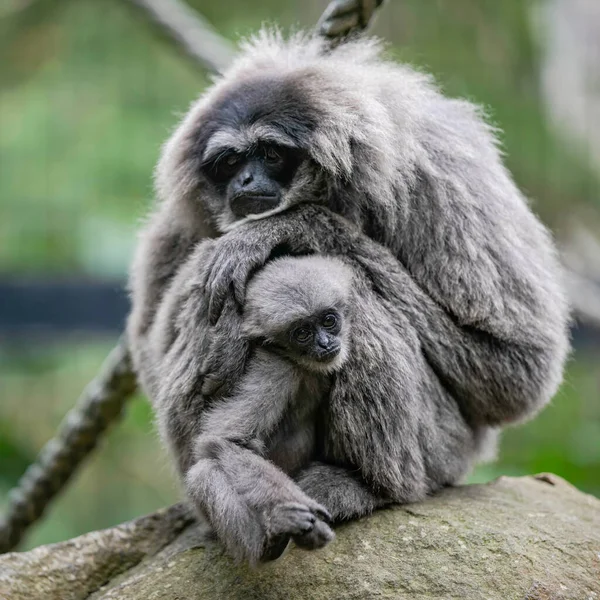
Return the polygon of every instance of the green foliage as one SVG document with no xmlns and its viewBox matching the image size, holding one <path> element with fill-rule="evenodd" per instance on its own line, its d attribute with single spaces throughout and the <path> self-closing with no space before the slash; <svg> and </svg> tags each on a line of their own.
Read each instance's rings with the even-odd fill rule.
<svg viewBox="0 0 600 600">
<path fill-rule="evenodd" d="M 548 221 L 556 227 L 575 206 L 593 205 L 600 209 L 600 181 L 583 150 L 568 145 L 545 119 L 538 87 L 539 51 L 534 42 L 530 28 L 532 3 L 519 0 L 455 0 L 451 2 L 437 2 L 433 10 L 431 3 L 414 0 L 403 0 L 395 10 L 399 13 L 397 20 L 404 24 L 401 31 L 400 47 L 394 47 L 394 53 L 401 59 L 432 71 L 449 94 L 470 99 L 484 105 L 492 121 L 503 130 L 502 140 L 507 154 L 507 164 L 520 185 L 533 200 L 535 209 Z"/>
<path fill-rule="evenodd" d="M 30 13 L 11 25 L 0 21 L 0 273 L 59 275 L 82 273 L 123 277 L 135 242 L 135 229 L 151 200 L 151 175 L 161 144 L 179 116 L 207 83 L 206 76 L 155 36 L 124 0 L 79 0 L 60 4 L 60 10 L 50 10 L 58 2 L 46 0 L 44 13 Z M 454 0 L 431 2 L 404 0 L 385 4 L 376 31 L 391 43 L 390 53 L 433 72 L 448 93 L 481 102 L 502 130 L 508 165 L 543 217 L 557 229 L 576 207 L 593 207 L 600 197 L 597 174 L 591 172 L 586 154 L 567 146 L 545 119 L 538 87 L 539 51 L 530 32 L 529 2 L 521 0 Z M 28 542 L 29 546 L 61 539 L 130 518 L 176 500 L 178 490 L 151 423 L 151 410 L 143 398 L 133 400 L 122 423 L 113 430 Z M 113 341 L 79 340 L 62 340 L 44 347 L 0 345 L 0 509 L 8 489 L 50 436 L 87 382 L 92 379 Z M 575 356 L 560 394 L 537 420 L 505 432 L 499 461 L 478 469 L 472 479 L 481 481 L 501 474 L 554 471 L 581 488 L 600 495 L 600 372 L 597 356 Z M 265 20 L 289 25 L 314 23 L 325 3 L 231 0 L 227 2 L 190 1 L 222 32 L 232 38 L 252 32 Z"/>
<path fill-rule="evenodd" d="M 206 81 L 176 54 L 164 49 L 122 4 L 88 1 L 72 3 L 59 21 L 45 24 L 52 33 L 51 57 L 27 83 L 4 92 L 0 97 L 0 234 L 4 242 L 0 250 L 0 270 L 5 271 L 69 272 L 73 270 L 124 274 L 134 238 L 135 221 L 145 212 L 151 193 L 151 173 L 161 144 L 174 122 L 174 111 L 183 111 Z M 119 249 L 116 258 L 111 250 L 116 245 Z"/>
</svg>

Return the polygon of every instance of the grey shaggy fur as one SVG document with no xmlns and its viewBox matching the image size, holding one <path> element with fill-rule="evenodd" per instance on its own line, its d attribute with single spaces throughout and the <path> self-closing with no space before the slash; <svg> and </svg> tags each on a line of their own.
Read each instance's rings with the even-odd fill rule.
<svg viewBox="0 0 600 600">
<path fill-rule="evenodd" d="M 555 251 L 550 236 L 533 214 L 503 165 L 494 134 L 474 105 L 442 96 L 427 75 L 383 59 L 374 40 L 352 41 L 326 53 L 318 39 L 298 36 L 286 42 L 278 34 L 262 33 L 246 45 L 236 63 L 190 110 L 165 147 L 155 175 L 160 202 L 144 228 L 131 274 L 133 308 L 128 329 L 135 367 L 156 408 L 163 435 L 172 448 L 184 478 L 194 467 L 193 446 L 202 414 L 211 399 L 201 393 L 222 384 L 221 394 L 236 388 L 251 352 L 240 313 L 251 273 L 277 255 L 310 253 L 341 256 L 356 272 L 351 350 L 343 369 L 333 378 L 319 460 L 294 477 L 302 490 L 331 513 L 334 520 L 360 516 L 389 501 L 406 503 L 461 479 L 495 428 L 528 418 L 549 401 L 559 385 L 568 349 L 568 310 Z M 204 159 L 228 146 L 240 149 L 259 140 L 270 140 L 296 147 L 306 154 L 279 208 L 237 222 L 216 188 L 202 173 Z M 198 242 L 225 232 L 220 238 L 201 246 Z M 243 111 L 222 118 L 232 105 Z"/>
</svg>

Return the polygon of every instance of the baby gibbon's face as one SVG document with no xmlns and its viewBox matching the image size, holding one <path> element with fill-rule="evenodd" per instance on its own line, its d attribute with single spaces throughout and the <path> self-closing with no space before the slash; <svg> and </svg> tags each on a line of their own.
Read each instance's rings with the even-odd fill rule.
<svg viewBox="0 0 600 600">
<path fill-rule="evenodd" d="M 343 315 L 334 308 L 330 308 L 312 316 L 295 322 L 283 333 L 279 336 L 276 342 L 285 352 L 288 357 L 306 369 L 322 372 L 328 372 L 340 367 L 345 357 L 343 334 Z"/>
<path fill-rule="evenodd" d="M 346 360 L 349 351 L 353 301 L 352 294 L 353 271 L 345 264 L 335 257 L 309 255 L 305 256 L 286 256 L 274 259 L 266 264 L 249 282 L 243 316 L 244 320 L 243 331 L 248 338 L 286 358 L 308 371 L 330 373 L 340 368 Z"/>
</svg>

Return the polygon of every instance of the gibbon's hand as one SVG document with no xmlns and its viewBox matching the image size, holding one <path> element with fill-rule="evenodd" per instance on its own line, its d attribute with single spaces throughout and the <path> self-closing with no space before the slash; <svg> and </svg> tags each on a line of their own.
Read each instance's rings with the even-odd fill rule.
<svg viewBox="0 0 600 600">
<path fill-rule="evenodd" d="M 211 264 L 207 265 L 204 285 L 205 293 L 208 299 L 208 318 L 211 325 L 215 325 L 219 321 L 227 298 L 233 298 L 240 312 L 244 304 L 248 280 L 254 271 L 264 265 L 277 247 L 302 237 L 299 224 L 294 222 L 294 210 L 267 218 L 242 224 L 216 240 Z M 296 246 L 304 244 L 296 242 Z"/>
<path fill-rule="evenodd" d="M 249 234 L 249 225 L 231 232 L 218 241 L 211 263 L 207 268 L 207 274 L 204 287 L 208 301 L 208 318 L 211 325 L 216 325 L 222 314 L 228 298 L 234 301 L 239 312 L 244 303 L 247 282 L 253 270 L 263 265 L 269 257 L 271 246 L 265 243 L 261 243 L 261 239 Z"/>
<path fill-rule="evenodd" d="M 332 518 L 325 508 L 310 499 L 307 505 L 296 502 L 290 502 L 278 505 L 269 511 L 267 518 L 267 539 L 261 561 L 266 562 L 275 560 L 281 556 L 287 547 L 291 538 L 300 547 L 306 550 L 315 550 L 325 546 L 335 538 L 335 534 L 329 526 Z"/>
</svg>

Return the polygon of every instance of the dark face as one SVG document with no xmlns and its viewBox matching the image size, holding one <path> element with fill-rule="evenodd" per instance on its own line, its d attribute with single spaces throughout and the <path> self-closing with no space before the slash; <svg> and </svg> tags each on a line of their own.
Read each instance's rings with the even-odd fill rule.
<svg viewBox="0 0 600 600">
<path fill-rule="evenodd" d="M 238 220 L 252 214 L 259 214 L 276 208 L 282 200 L 285 190 L 291 183 L 300 161 L 300 152 L 296 149 L 270 144 L 261 144 L 243 154 L 230 150 L 221 153 L 213 160 L 204 165 L 205 173 L 218 189 L 224 202 L 228 204 L 231 211 Z"/>
<path fill-rule="evenodd" d="M 307 157 L 311 137 L 320 116 L 308 101 L 300 83 L 279 78 L 262 77 L 244 83 L 228 91 L 218 100 L 204 116 L 202 128 L 197 132 L 194 150 L 195 156 L 200 157 L 203 174 L 214 184 L 219 201 L 209 208 L 215 218 L 226 215 L 237 221 L 249 215 L 254 215 L 273 210 L 279 206 L 292 183 L 298 167 Z M 242 133 L 258 126 L 262 133 L 253 138 L 252 145 L 241 150 L 244 146 L 242 141 L 234 147 L 218 146 L 206 156 L 206 150 L 214 139 L 224 132 L 235 137 L 237 131 L 244 140 Z"/>
<path fill-rule="evenodd" d="M 316 363 L 325 366 L 335 360 L 342 348 L 341 334 L 342 330 L 342 317 L 334 308 L 312 317 L 295 323 L 285 332 L 286 340 L 281 341 L 291 358 L 303 363 Z"/>
</svg>

